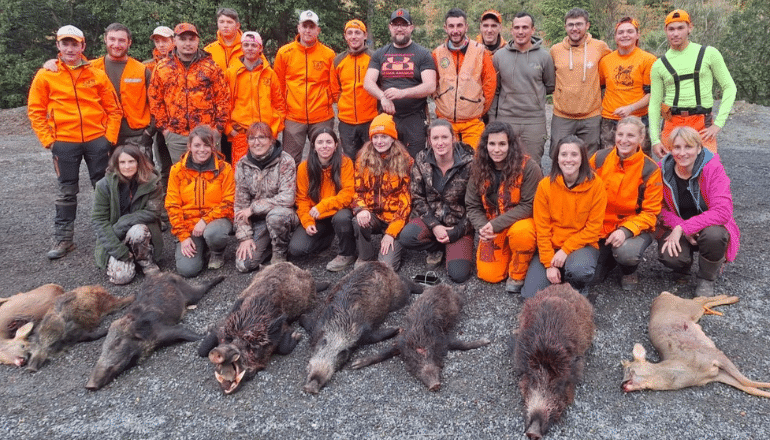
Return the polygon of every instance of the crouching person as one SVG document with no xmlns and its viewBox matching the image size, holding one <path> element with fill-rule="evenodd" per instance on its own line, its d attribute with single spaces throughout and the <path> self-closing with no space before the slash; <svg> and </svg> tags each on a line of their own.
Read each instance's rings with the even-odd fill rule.
<svg viewBox="0 0 770 440">
<path fill-rule="evenodd" d="M 379 114 L 371 123 L 369 132 L 370 140 L 363 146 L 358 155 L 355 178 L 355 188 L 356 194 L 352 203 L 354 217 L 352 221 L 358 252 L 357 266 L 369 261 L 377 259 L 384 262 L 396 271 L 400 268 L 402 247 L 397 238 L 408 219 L 411 210 L 410 175 L 413 160 L 402 143 L 397 138 L 396 126 L 391 115 Z M 372 240 L 372 234 L 383 233 L 379 251 L 376 253 Z"/>
<path fill-rule="evenodd" d="M 469 279 L 473 266 L 473 230 L 466 214 L 465 196 L 473 158 L 473 151 L 467 144 L 453 141 L 454 137 L 453 127 L 447 120 L 437 119 L 432 122 L 428 130 L 428 140 L 430 148 L 418 153 L 411 171 L 411 184 L 412 209 L 416 216 L 403 228 L 398 240 L 405 249 L 428 250 L 427 265 L 431 269 L 439 266 L 446 252 L 446 268 L 449 278 L 455 282 L 462 283 Z"/>
<path fill-rule="evenodd" d="M 538 164 L 523 153 L 521 145 L 516 140 L 513 129 L 508 123 L 492 122 L 486 128 L 482 135 L 474 160 L 465 200 L 469 219 L 480 236 L 476 259 L 478 278 L 491 283 L 497 283 L 507 278 L 506 292 L 517 293 L 521 291 L 529 265 L 536 248 L 535 227 L 533 219 L 533 203 L 538 183 L 543 176 Z"/>
<path fill-rule="evenodd" d="M 236 251 L 236 269 L 241 272 L 249 272 L 259 267 L 268 257 L 268 250 L 272 249 L 272 264 L 285 261 L 292 232 L 299 224 L 299 220 L 293 208 L 296 190 L 296 166 L 293 157 L 283 150 L 280 142 L 274 138 L 270 128 L 265 122 L 256 122 L 250 126 L 247 132 L 248 150 L 245 157 L 238 162 L 235 174 L 236 185 L 235 196 L 235 234 L 240 243 Z"/>
<path fill-rule="evenodd" d="M 95 188 L 92 222 L 96 233 L 95 258 L 97 267 L 106 269 L 110 282 L 120 285 L 130 283 L 135 276 L 137 264 L 145 275 L 160 272 L 155 259 L 162 254 L 163 242 L 160 225 L 160 216 L 163 205 L 163 190 L 160 178 L 145 155 L 135 145 L 123 145 L 117 147 L 110 157 L 105 177 L 98 181 Z"/>
<path fill-rule="evenodd" d="M 330 246 L 336 235 L 339 243 L 339 254 L 326 265 L 327 270 L 334 272 L 340 271 L 352 265 L 356 258 L 355 240 L 351 223 L 352 213 L 349 208 L 355 192 L 354 166 L 351 159 L 342 155 L 339 139 L 332 129 L 323 126 L 313 133 L 311 141 L 312 147 L 306 161 L 300 164 L 297 170 L 297 188 L 296 199 L 297 213 L 302 226 L 294 232 L 289 247 L 289 255 L 294 258 L 318 253 Z"/>
<path fill-rule="evenodd" d="M 172 231 L 178 241 L 175 253 L 176 267 L 179 274 L 185 277 L 193 277 L 202 271 L 204 264 L 204 253 L 209 251 L 208 269 L 220 269 L 224 263 L 224 253 L 232 226 L 235 185 L 232 168 L 221 153 L 217 150 L 218 133 L 206 125 L 199 125 L 189 132 L 187 151 L 171 169 L 165 205 L 168 213 Z"/>
</svg>

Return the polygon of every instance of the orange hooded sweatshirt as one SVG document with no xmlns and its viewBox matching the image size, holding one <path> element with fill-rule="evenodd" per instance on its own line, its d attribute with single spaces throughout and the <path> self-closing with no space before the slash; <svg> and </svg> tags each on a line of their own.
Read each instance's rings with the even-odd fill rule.
<svg viewBox="0 0 770 440">
<path fill-rule="evenodd" d="M 297 213 L 304 228 L 316 224 L 316 220 L 308 213 L 312 207 L 316 206 L 319 212 L 319 220 L 335 215 L 340 210 L 349 207 L 355 193 L 355 174 L 353 161 L 343 154 L 340 171 L 340 178 L 341 188 L 338 193 L 331 176 L 331 167 L 323 168 L 321 185 L 319 193 L 320 200 L 317 204 L 309 197 L 309 180 L 306 160 L 299 165 L 297 172 L 297 190 L 296 199 Z"/>
<path fill-rule="evenodd" d="M 573 119 L 585 119 L 601 115 L 601 103 L 602 99 L 600 87 L 599 62 L 602 57 L 612 52 L 604 41 L 594 39 L 588 33 L 583 41 L 577 46 L 571 46 L 568 35 L 562 42 L 553 45 L 550 50 L 554 63 L 556 80 L 555 89 L 553 93 L 554 115 L 564 118 Z"/>
<path fill-rule="evenodd" d="M 252 70 L 247 69 L 240 59 L 235 61 L 225 73 L 225 77 L 228 84 L 232 102 L 229 119 L 225 131 L 228 135 L 234 129 L 243 134 L 253 122 L 262 122 L 268 123 L 275 137 L 284 127 L 284 122 L 286 115 L 286 106 L 284 98 L 280 91 L 279 81 L 274 71 L 264 61 Z"/>
<path fill-rule="evenodd" d="M 226 71 L 229 67 L 233 65 L 236 60 L 243 56 L 241 45 L 241 41 L 242 31 L 238 30 L 236 36 L 230 45 L 226 44 L 220 32 L 217 30 L 217 40 L 205 46 L 203 50 L 209 53 L 214 61 L 220 68 L 222 71 Z"/>
<path fill-rule="evenodd" d="M 549 176 L 542 179 L 538 186 L 534 201 L 533 214 L 535 223 L 539 258 L 543 265 L 548 269 L 556 250 L 562 249 L 567 254 L 587 246 L 597 247 L 607 202 L 607 196 L 602 179 L 596 175 L 593 180 L 586 180 L 571 189 L 566 187 L 562 175 L 552 182 Z"/>
<path fill-rule="evenodd" d="M 208 224 L 215 220 L 222 218 L 233 220 L 234 214 L 235 183 L 233 169 L 220 153 L 215 153 L 211 169 L 200 171 L 188 168 L 187 163 L 190 152 L 184 154 L 178 162 L 171 167 L 165 203 L 173 233 L 180 242 L 190 237 L 196 224 L 202 219 Z"/>
<path fill-rule="evenodd" d="M 84 59 L 80 66 L 72 68 L 57 59 L 57 72 L 40 69 L 36 74 L 31 84 L 28 99 L 28 115 L 33 129 L 44 147 L 49 148 L 56 141 L 81 143 L 90 141 L 104 135 L 113 145 L 117 140 L 123 114 L 117 94 L 108 77 L 104 71 L 96 68 Z"/>
<path fill-rule="evenodd" d="M 286 98 L 287 110 L 287 119 L 301 124 L 313 124 L 331 119 L 335 116 L 332 107 L 333 98 L 330 86 L 330 74 L 335 54 L 331 49 L 318 41 L 312 47 L 306 47 L 301 44 L 298 35 L 294 41 L 285 45 L 278 50 L 274 65 L 274 70 L 278 78 L 282 92 Z"/>
<path fill-rule="evenodd" d="M 621 159 L 617 153 L 617 147 L 609 150 L 601 150 L 593 155 L 589 162 L 591 166 L 601 178 L 604 184 L 607 195 L 607 205 L 600 237 L 605 238 L 620 227 L 625 228 L 631 234 L 629 238 L 646 231 L 653 231 L 662 206 L 662 176 L 661 171 L 657 164 L 640 150 L 625 159 Z M 597 168 L 597 160 L 602 161 L 601 166 Z"/>
</svg>

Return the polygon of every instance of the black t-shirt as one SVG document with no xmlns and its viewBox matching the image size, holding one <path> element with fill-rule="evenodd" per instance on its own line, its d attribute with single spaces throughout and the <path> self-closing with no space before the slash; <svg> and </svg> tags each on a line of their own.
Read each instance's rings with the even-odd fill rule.
<svg viewBox="0 0 770 440">
<path fill-rule="evenodd" d="M 698 215 L 699 211 L 692 195 L 688 189 L 689 185 L 688 180 L 682 179 L 678 175 L 674 174 L 677 190 L 677 197 L 681 219 L 687 220 L 694 216 Z"/>
<path fill-rule="evenodd" d="M 393 87 L 399 89 L 404 89 L 416 86 L 422 83 L 421 73 L 426 70 L 437 70 L 431 53 L 426 48 L 412 41 L 410 45 L 404 48 L 397 48 L 391 43 L 377 50 L 370 59 L 369 68 L 377 69 L 380 73 L 377 85 L 383 90 Z M 427 104 L 427 98 L 406 98 L 394 101 L 397 116 L 403 117 L 420 112 L 424 112 Z"/>
</svg>

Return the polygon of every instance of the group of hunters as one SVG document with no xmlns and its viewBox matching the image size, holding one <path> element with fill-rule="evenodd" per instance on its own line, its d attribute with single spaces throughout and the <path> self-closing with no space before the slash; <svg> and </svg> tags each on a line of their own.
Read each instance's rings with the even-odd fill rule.
<svg viewBox="0 0 770 440">
<path fill-rule="evenodd" d="M 337 238 L 338 254 L 325 268 L 336 272 L 377 259 L 398 271 L 403 249 L 427 251 L 426 265 L 433 269 L 444 262 L 449 279 L 462 284 L 473 274 L 490 283 L 505 282 L 506 291 L 528 297 L 552 283 L 568 282 L 583 292 L 619 266 L 622 289 L 633 290 L 639 285 L 637 269 L 649 244 L 657 240 L 659 261 L 685 280 L 698 252 L 696 295 L 711 296 L 723 263 L 736 258 L 740 233 L 734 219 L 730 183 L 717 152 L 717 134 L 726 121 L 737 91 L 719 50 L 689 41 L 693 25 L 687 12 L 675 9 L 664 19 L 669 48 L 661 59 L 639 48 L 640 26 L 634 18 L 624 17 L 615 26 L 616 51 L 589 35 L 589 13 L 576 7 L 565 16 L 566 37 L 547 50 L 535 33 L 534 16 L 522 11 L 513 17 L 509 42 L 502 37 L 503 16 L 492 9 L 481 14 L 479 37 L 470 39 L 466 13 L 454 7 L 445 15 L 446 40 L 432 52 L 410 39 L 414 26 L 409 11 L 397 8 L 389 18 L 390 43 L 374 51 L 367 45 L 367 25 L 354 18 L 343 29 L 348 49 L 339 55 L 319 41 L 321 26 L 316 12 L 300 12 L 295 40 L 279 48 L 272 67 L 263 54 L 263 40 L 256 31 L 241 31 L 238 12 L 224 7 L 217 12 L 217 40 L 200 50 L 198 29 L 189 22 L 153 30 L 153 58 L 142 63 L 126 55 L 133 39 L 129 28 L 114 22 L 105 31 L 106 56 L 86 60 L 84 32 L 69 24 L 57 30 L 58 56 L 37 72 L 29 92 L 28 115 L 42 145 L 51 151 L 60 189 L 55 204 L 54 246 L 46 255 L 57 260 L 73 250 L 80 162 L 84 158 L 95 190 L 92 220 L 96 234 L 95 261 L 116 285 L 130 282 L 138 271 L 156 273 L 167 226 L 176 239 L 175 270 L 187 278 L 222 266 L 231 234 L 238 240 L 234 261 L 238 272 L 253 271 L 269 260 L 274 263 L 321 253 Z M 541 160 L 550 137 L 551 172 L 543 177 Z M 550 135 L 546 132 L 546 95 L 554 96 Z M 717 116 L 712 113 L 714 80 L 723 92 Z M 429 120 L 428 97 L 433 97 L 436 118 Z M 306 139 L 310 146 L 302 162 Z"/>
</svg>

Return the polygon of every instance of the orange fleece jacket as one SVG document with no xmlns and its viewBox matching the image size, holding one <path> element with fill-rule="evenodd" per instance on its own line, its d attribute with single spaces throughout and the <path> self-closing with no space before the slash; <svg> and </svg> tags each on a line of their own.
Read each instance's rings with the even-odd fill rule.
<svg viewBox="0 0 770 440">
<path fill-rule="evenodd" d="M 283 130 L 286 113 L 286 105 L 283 96 L 280 91 L 278 78 L 272 68 L 264 62 L 250 71 L 244 65 L 241 60 L 236 60 L 224 74 L 229 87 L 231 100 L 231 108 L 225 132 L 228 136 L 234 128 L 240 132 L 245 132 L 252 123 L 261 121 L 266 123 L 270 126 L 274 136 Z"/>
<path fill-rule="evenodd" d="M 309 180 L 306 160 L 299 165 L 297 172 L 297 190 L 296 199 L 297 213 L 304 228 L 316 224 L 316 220 L 308 213 L 312 207 L 316 206 L 320 214 L 318 220 L 333 216 L 340 210 L 349 207 L 355 193 L 355 172 L 352 160 L 346 156 L 342 156 L 340 175 L 341 188 L 338 193 L 331 177 L 331 167 L 323 168 L 321 187 L 319 192 L 320 200 L 317 204 L 309 197 Z"/>
<path fill-rule="evenodd" d="M 303 124 L 313 124 L 334 118 L 332 90 L 330 88 L 330 74 L 335 54 L 330 48 L 319 42 L 310 47 L 303 46 L 297 37 L 294 41 L 281 47 L 276 55 L 274 70 L 278 77 L 282 92 L 286 98 L 287 110 L 287 119 Z"/>
<path fill-rule="evenodd" d="M 368 49 L 357 54 L 352 54 L 347 51 L 340 54 L 335 57 L 331 74 L 331 88 L 332 94 L 337 103 L 339 120 L 351 125 L 356 125 L 369 122 L 378 115 L 377 100 L 364 89 L 363 84 L 372 52 Z"/>
</svg>

